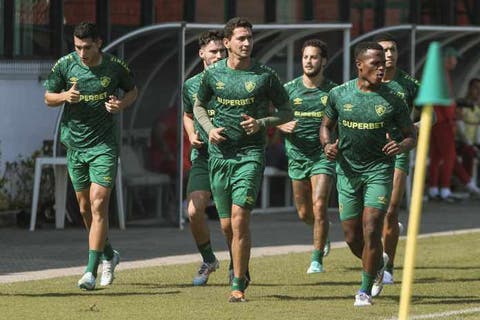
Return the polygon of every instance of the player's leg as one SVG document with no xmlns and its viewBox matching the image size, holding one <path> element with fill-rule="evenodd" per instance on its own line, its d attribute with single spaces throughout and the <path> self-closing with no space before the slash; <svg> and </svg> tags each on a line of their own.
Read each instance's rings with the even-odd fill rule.
<svg viewBox="0 0 480 320">
<path fill-rule="evenodd" d="M 308 179 L 300 180 L 292 180 L 292 187 L 294 199 L 295 204 L 299 218 L 304 222 L 309 225 L 313 225 L 314 223 L 313 209 L 312 196 L 312 188 L 311 183 Z"/>
<path fill-rule="evenodd" d="M 384 283 L 389 284 L 393 283 L 393 275 L 394 261 L 400 232 L 399 227 L 399 222 L 398 217 L 400 209 L 400 205 L 404 195 L 405 191 L 407 175 L 407 171 L 396 167 L 394 173 L 393 186 L 389 204 L 385 217 L 383 231 L 383 240 L 384 252 L 388 255 L 389 259 L 384 276 Z"/>
<path fill-rule="evenodd" d="M 100 285 L 105 286 L 110 285 L 114 279 L 114 271 L 120 260 L 120 256 L 119 252 L 113 249 L 108 238 L 109 205 L 111 192 L 113 188 L 117 171 L 118 157 L 116 150 L 110 149 L 106 149 L 89 153 L 89 170 L 90 178 L 92 182 L 90 190 L 90 204 L 92 216 L 91 228 L 89 233 L 90 249 L 102 253 L 96 262 L 91 261 L 89 264 L 93 264 L 98 266 L 98 261 L 102 260 L 102 275 Z"/>
<path fill-rule="evenodd" d="M 329 224 L 327 212 L 328 206 L 329 195 L 331 187 L 331 176 L 324 174 L 319 174 L 311 177 L 313 210 L 314 219 L 313 232 L 313 238 L 314 250 L 312 254 L 312 262 L 309 271 L 319 272 L 323 272 L 323 258 L 329 230 Z"/>
<path fill-rule="evenodd" d="M 366 174 L 364 199 L 365 207 L 363 217 L 363 230 L 365 243 L 362 261 L 365 275 L 369 277 L 361 289 L 368 286 L 372 296 L 376 296 L 380 294 L 383 288 L 383 281 L 384 271 L 388 262 L 388 255 L 383 253 L 382 236 L 383 226 L 386 212 L 389 204 L 390 198 L 392 192 L 393 176 L 391 170 L 386 170 L 383 172 L 377 172 L 374 174 Z M 374 282 L 370 288 L 370 279 L 373 275 Z"/>
<path fill-rule="evenodd" d="M 199 156 L 193 162 L 190 172 L 187 186 L 188 202 L 188 207 L 187 207 L 190 224 L 190 229 L 198 249 L 202 257 L 203 261 L 193 280 L 193 285 L 206 285 L 209 275 L 219 267 L 219 263 L 214 254 L 210 239 L 210 234 L 206 220 L 206 210 L 211 198 L 207 159 L 203 157 Z"/>
<path fill-rule="evenodd" d="M 250 226 L 250 214 L 256 202 L 264 168 L 263 157 L 256 159 L 235 160 L 231 168 L 232 194 L 231 192 L 232 206 L 231 224 L 232 228 L 232 254 L 233 260 L 234 276 L 231 287 L 232 291 L 229 302 L 241 302 L 245 301 L 245 297 L 244 293 L 247 285 L 247 273 L 249 264 L 251 245 Z"/>
</svg>

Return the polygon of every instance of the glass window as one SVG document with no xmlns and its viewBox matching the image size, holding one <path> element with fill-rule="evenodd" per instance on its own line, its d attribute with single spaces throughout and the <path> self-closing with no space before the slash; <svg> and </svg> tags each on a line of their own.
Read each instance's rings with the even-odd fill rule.
<svg viewBox="0 0 480 320">
<path fill-rule="evenodd" d="M 196 0 L 195 17 L 195 22 L 202 23 L 224 23 L 224 1 L 208 0 Z"/>
<path fill-rule="evenodd" d="M 167 22 L 182 21 L 183 19 L 183 11 L 184 1 L 159 0 L 156 0 L 156 22 L 159 23 Z M 197 7 L 198 9 L 198 4 Z"/>
<path fill-rule="evenodd" d="M 73 41 L 73 31 L 76 25 L 83 21 L 87 21 L 96 22 L 96 0 L 69 0 L 64 2 L 64 31 L 66 46 L 66 51 L 70 52 L 74 50 Z"/>
<path fill-rule="evenodd" d="M 238 1 L 236 10 L 237 16 L 244 17 L 248 17 L 248 20 L 253 24 L 264 23 L 264 12 L 265 6 L 264 1 L 254 0 L 244 0 L 242 1 Z"/>
<path fill-rule="evenodd" d="M 13 52 L 13 56 L 32 57 L 37 57 L 48 56 L 52 54 L 51 35 L 49 16 L 49 9 L 50 5 L 48 0 L 15 0 L 14 19 Z"/>
</svg>

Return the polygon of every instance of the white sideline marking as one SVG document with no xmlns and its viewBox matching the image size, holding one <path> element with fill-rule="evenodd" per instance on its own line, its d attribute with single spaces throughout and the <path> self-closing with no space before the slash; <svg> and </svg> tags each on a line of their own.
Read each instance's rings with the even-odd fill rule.
<svg viewBox="0 0 480 320">
<path fill-rule="evenodd" d="M 60 268 L 14 273 L 0 275 L 0 283 L 8 283 L 46 279 L 84 274 L 85 266 L 80 267 Z M 121 261 L 116 270 L 124 270 L 149 267 L 193 263 L 200 262 L 199 253 L 192 254 L 171 256 L 143 260 L 129 261 Z M 312 250 L 312 245 L 288 245 L 284 246 L 254 247 L 251 252 L 252 257 L 272 256 L 277 255 L 292 253 L 308 252 Z M 476 229 L 471 229 L 451 231 L 433 233 L 429 234 L 419 235 L 419 238 L 425 238 L 437 236 L 446 236 L 480 232 L 480 228 Z M 229 256 L 228 251 L 215 252 L 215 254 L 221 260 L 228 260 Z M 342 241 L 331 243 L 331 248 L 341 248 L 346 247 L 346 243 Z M 401 239 L 406 239 L 404 235 Z"/>
<path fill-rule="evenodd" d="M 420 319 L 434 319 L 443 318 L 451 316 L 467 314 L 476 313 L 480 313 L 480 308 L 470 308 L 472 309 L 467 309 L 452 311 L 437 313 L 428 314 L 413 316 L 409 316 L 409 319 L 413 320 Z M 398 320 L 398 317 L 388 318 L 387 320 Z"/>
</svg>

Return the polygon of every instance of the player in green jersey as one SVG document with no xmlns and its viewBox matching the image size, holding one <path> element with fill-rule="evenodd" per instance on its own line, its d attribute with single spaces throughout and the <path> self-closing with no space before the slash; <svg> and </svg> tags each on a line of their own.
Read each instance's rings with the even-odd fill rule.
<svg viewBox="0 0 480 320">
<path fill-rule="evenodd" d="M 400 204 L 403 198 L 405 192 L 407 177 L 409 173 L 409 153 L 403 153 L 395 156 L 395 165 L 392 192 L 388 209 L 385 216 L 383 232 L 383 244 L 385 253 L 388 255 L 389 259 L 385 272 L 383 280 L 383 284 L 393 284 L 393 278 L 394 259 L 400 231 L 398 217 Z M 405 72 L 397 68 L 398 53 L 397 42 L 391 35 L 387 33 L 376 35 L 373 40 L 381 45 L 384 50 L 386 60 L 385 71 L 382 81 L 385 84 L 404 98 L 407 104 L 409 114 L 414 113 L 414 118 L 419 119 L 420 114 L 419 109 L 414 108 L 414 98 L 416 97 L 419 86 L 419 82 Z M 374 285 L 372 289 L 372 296 L 376 296 L 378 288 Z"/>
<path fill-rule="evenodd" d="M 355 62 L 359 77 L 331 90 L 329 94 L 327 106 L 320 130 L 320 137 L 326 156 L 332 160 L 337 159 L 336 169 L 337 175 L 337 188 L 339 195 L 339 210 L 346 241 L 354 255 L 361 259 L 363 268 L 361 288 L 355 297 L 354 306 L 368 306 L 372 304 L 371 292 L 374 282 L 381 285 L 385 268 L 389 257 L 384 255 L 381 240 L 384 216 L 387 208 L 391 191 L 394 167 L 394 156 L 408 151 L 416 146 L 416 132 L 407 112 L 407 107 L 402 97 L 381 82 L 385 71 L 385 57 L 382 46 L 375 42 L 361 42 L 355 48 Z M 390 132 L 398 127 L 403 138 L 397 142 L 390 137 Z M 332 132 L 338 123 L 338 139 L 332 139 Z"/>
<path fill-rule="evenodd" d="M 232 234 L 231 248 L 234 274 L 230 302 L 245 302 L 246 273 L 248 268 L 251 245 L 249 225 L 251 210 L 255 204 L 264 168 L 266 127 L 279 125 L 291 119 L 292 112 L 287 95 L 275 72 L 271 69 L 251 59 L 253 45 L 252 24 L 244 18 L 233 18 L 226 23 L 224 30 L 224 44 L 228 51 L 228 58 L 214 64 L 205 70 L 200 84 L 194 109 L 194 115 L 208 134 L 209 138 L 209 164 L 210 178 L 213 197 L 218 210 L 224 234 Z M 216 101 L 213 123 L 208 116 L 207 105 L 212 98 Z M 270 101 L 279 110 L 269 116 Z"/>
<path fill-rule="evenodd" d="M 297 211 L 301 220 L 308 224 L 313 226 L 313 242 L 314 248 L 311 258 L 311 263 L 307 271 L 308 274 L 323 272 L 323 256 L 328 254 L 327 240 L 329 225 L 327 211 L 332 180 L 335 170 L 335 162 L 327 159 L 323 152 L 319 138 L 319 129 L 327 102 L 329 92 L 336 84 L 325 78 L 323 72 L 328 59 L 327 46 L 323 41 L 316 39 L 311 39 L 304 42 L 302 49 L 302 59 L 303 75 L 285 84 L 294 113 L 294 120 L 277 127 L 285 134 L 285 144 L 288 161 L 288 167 L 289 175 L 292 180 L 292 187 Z"/>
<path fill-rule="evenodd" d="M 126 63 L 116 57 L 101 51 L 102 41 L 94 23 L 83 22 L 75 27 L 74 34 L 75 51 L 59 59 L 52 69 L 45 84 L 46 89 L 45 101 L 48 106 L 54 107 L 65 104 L 61 122 L 61 140 L 67 149 L 67 165 L 85 225 L 89 233 L 89 258 L 85 273 L 78 282 L 80 289 L 93 290 L 96 284 L 97 269 L 101 258 L 103 269 L 100 285 L 104 286 L 111 284 L 114 278 L 113 272 L 120 259 L 118 252 L 114 250 L 107 239 L 108 221 L 108 205 L 116 174 L 119 149 L 113 114 L 123 110 L 135 101 L 137 93 L 132 74 Z M 117 89 L 122 89 L 125 93 L 121 99 L 116 96 Z"/>
<path fill-rule="evenodd" d="M 183 118 L 184 128 L 188 136 L 192 148 L 191 157 L 192 165 L 187 186 L 188 204 L 188 213 L 190 224 L 190 228 L 198 249 L 203 259 L 203 262 L 193 280 L 193 285 L 206 285 L 209 275 L 219 267 L 219 263 L 214 254 L 210 241 L 210 234 L 205 218 L 205 211 L 210 201 L 211 195 L 208 171 L 208 136 L 198 123 L 193 117 L 193 108 L 196 96 L 202 75 L 202 72 L 185 81 L 183 89 L 183 95 L 184 113 Z M 204 68 L 226 57 L 226 53 L 223 43 L 223 33 L 219 31 L 210 30 L 202 33 L 199 38 L 199 55 L 203 62 Z M 208 112 L 210 116 L 214 114 L 213 103 L 210 104 Z"/>
</svg>

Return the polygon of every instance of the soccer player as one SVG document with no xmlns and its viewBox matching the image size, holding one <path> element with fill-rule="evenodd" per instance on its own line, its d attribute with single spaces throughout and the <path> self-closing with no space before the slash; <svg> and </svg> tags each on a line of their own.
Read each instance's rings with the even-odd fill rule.
<svg viewBox="0 0 480 320">
<path fill-rule="evenodd" d="M 395 156 L 395 165 L 392 192 L 388 208 L 385 217 L 383 231 L 383 241 L 384 251 L 389 258 L 384 275 L 383 284 L 392 284 L 394 280 L 393 278 L 394 260 L 400 231 L 398 217 L 400 204 L 403 198 L 405 191 L 407 177 L 409 173 L 409 151 Z M 398 53 L 397 42 L 389 33 L 383 33 L 374 37 L 374 41 L 380 44 L 384 51 L 386 61 L 385 64 L 385 70 L 382 82 L 403 97 L 408 107 L 409 116 L 414 111 L 414 118 L 419 119 L 420 114 L 419 109 L 414 108 L 414 98 L 416 97 L 419 86 L 419 82 L 401 69 L 397 68 Z M 375 284 L 372 290 L 372 296 L 376 296 L 378 288 Z M 417 127 L 419 123 L 414 123 Z"/>
<path fill-rule="evenodd" d="M 302 59 L 303 75 L 285 84 L 294 113 L 294 120 L 277 127 L 285 134 L 285 143 L 288 160 L 288 169 L 289 175 L 292 180 L 292 187 L 296 206 L 300 219 L 306 223 L 313 226 L 313 242 L 314 248 L 311 258 L 311 264 L 306 272 L 310 274 L 323 272 L 323 256 L 328 254 L 327 240 L 329 225 L 327 212 L 329 196 L 336 163 L 327 159 L 323 152 L 319 137 L 319 128 L 321 123 L 329 92 L 336 84 L 325 78 L 323 73 L 328 57 L 328 47 L 323 41 L 316 39 L 311 39 L 304 42 L 302 49 Z"/>
<path fill-rule="evenodd" d="M 93 290 L 96 284 L 97 270 L 100 260 L 103 259 L 103 269 L 100 285 L 105 286 L 111 284 L 114 278 L 114 270 L 120 259 L 119 253 L 113 249 L 107 239 L 108 223 L 108 207 L 111 191 L 114 185 L 117 169 L 119 147 L 113 115 L 131 105 L 137 97 L 137 91 L 131 71 L 125 62 L 114 56 L 101 51 L 102 42 L 95 24 L 87 22 L 82 22 L 74 28 L 74 41 L 75 51 L 59 59 L 52 69 L 45 84 L 46 89 L 45 102 L 50 108 L 65 104 L 61 124 L 61 140 L 67 150 L 67 165 L 85 225 L 89 231 L 89 258 L 85 273 L 78 282 L 80 289 Z M 117 89 L 122 89 L 125 93 L 122 99 L 116 96 Z"/>
<path fill-rule="evenodd" d="M 205 218 L 205 211 L 210 201 L 211 195 L 209 178 L 208 173 L 208 136 L 198 123 L 193 117 L 193 108 L 195 101 L 197 91 L 202 77 L 202 72 L 185 81 L 183 92 L 184 113 L 183 117 L 185 130 L 187 134 L 192 147 L 191 158 L 192 165 L 187 186 L 188 204 L 188 212 L 190 224 L 190 228 L 198 249 L 202 257 L 203 262 L 193 280 L 193 285 L 197 286 L 206 284 L 211 273 L 218 269 L 219 263 L 214 254 L 210 241 L 210 234 Z M 211 30 L 202 33 L 199 38 L 199 55 L 203 62 L 204 68 L 224 58 L 226 54 L 223 42 L 223 33 L 219 31 Z M 208 106 L 208 112 L 209 116 L 214 116 L 214 101 L 211 101 Z M 231 240 L 231 234 L 228 238 Z"/>
<path fill-rule="evenodd" d="M 354 53 L 358 78 L 347 82 L 331 90 L 328 97 L 327 106 L 320 130 L 320 137 L 327 159 L 336 160 L 337 188 L 339 195 L 339 210 L 346 241 L 354 255 L 361 259 L 363 268 L 361 287 L 355 297 L 354 306 L 368 306 L 372 304 L 371 292 L 374 281 L 381 285 L 384 269 L 388 261 L 388 256 L 382 256 L 383 251 L 381 239 L 384 218 L 391 192 L 394 168 L 394 156 L 408 151 L 416 146 L 416 132 L 408 114 L 405 102 L 399 95 L 381 82 L 385 72 L 385 57 L 382 46 L 375 42 L 361 42 L 356 47 Z M 394 128 L 399 128 L 403 138 L 397 142 L 391 138 L 390 134 Z M 338 139 L 332 139 L 332 132 L 338 123 Z"/>
<path fill-rule="evenodd" d="M 200 84 L 194 109 L 194 115 L 208 134 L 209 138 L 209 168 L 212 193 L 220 217 L 221 225 L 224 234 L 232 233 L 231 247 L 234 274 L 229 302 L 245 302 L 246 273 L 249 263 L 251 244 L 249 225 L 250 221 L 250 213 L 256 201 L 264 169 L 266 127 L 279 125 L 286 122 L 292 118 L 292 112 L 287 94 L 274 71 L 250 58 L 253 47 L 252 24 L 245 19 L 236 17 L 229 20 L 224 27 L 224 44 L 228 51 L 228 58 L 220 61 L 205 70 Z M 208 102 L 213 99 L 216 101 L 214 123 L 209 119 L 207 109 Z M 268 112 L 270 101 L 279 110 L 270 116 Z"/>
</svg>

